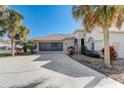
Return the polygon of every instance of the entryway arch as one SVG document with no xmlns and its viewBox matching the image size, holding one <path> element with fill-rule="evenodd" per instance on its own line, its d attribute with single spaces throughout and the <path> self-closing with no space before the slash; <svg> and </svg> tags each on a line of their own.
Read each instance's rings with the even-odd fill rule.
<svg viewBox="0 0 124 93">
<path fill-rule="evenodd" d="M 88 47 L 89 50 L 94 50 L 94 41 L 93 37 L 90 37 L 88 40 L 88 45 L 89 49 Z"/>
</svg>

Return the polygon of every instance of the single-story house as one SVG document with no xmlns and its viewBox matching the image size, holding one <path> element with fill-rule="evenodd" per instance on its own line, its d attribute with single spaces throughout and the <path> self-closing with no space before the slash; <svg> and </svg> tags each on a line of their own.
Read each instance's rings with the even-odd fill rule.
<svg viewBox="0 0 124 93">
<path fill-rule="evenodd" d="M 35 43 L 36 43 L 37 47 L 36 51 L 63 51 L 67 53 L 67 48 L 70 46 L 74 46 L 74 36 L 70 34 L 65 35 L 67 34 L 53 34 L 51 35 L 38 37 L 34 39 Z"/>
<path fill-rule="evenodd" d="M 75 52 L 78 53 L 80 53 L 82 48 L 80 47 L 84 46 L 89 50 L 101 51 L 103 48 L 104 47 L 103 34 L 102 30 L 98 29 L 95 30 L 90 33 L 84 30 L 80 29 L 71 34 L 54 34 L 46 36 L 42 36 L 34 38 L 34 42 L 35 42 L 37 47 L 36 51 L 38 52 L 39 51 L 62 51 L 66 53 L 68 53 L 67 48 L 71 46 L 73 46 L 75 48 Z M 108 30 L 111 32 L 109 32 L 110 36 L 110 45 L 114 46 L 118 54 L 119 59 L 120 58 L 124 58 L 124 41 L 123 43 L 124 37 L 124 31 L 120 30 L 118 30 L 114 28 L 114 30 L 112 29 Z"/>
</svg>

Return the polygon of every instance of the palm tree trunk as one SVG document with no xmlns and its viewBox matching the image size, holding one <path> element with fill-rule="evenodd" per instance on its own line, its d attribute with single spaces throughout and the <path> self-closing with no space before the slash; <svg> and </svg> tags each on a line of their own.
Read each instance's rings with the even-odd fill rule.
<svg viewBox="0 0 124 93">
<path fill-rule="evenodd" d="M 15 45 L 13 37 L 11 40 L 11 56 L 14 56 L 14 51 Z"/>
<path fill-rule="evenodd" d="M 106 67 L 111 68 L 110 59 L 110 55 L 109 42 L 109 33 L 108 28 L 105 28 L 103 32 L 104 40 L 104 62 Z"/>
</svg>

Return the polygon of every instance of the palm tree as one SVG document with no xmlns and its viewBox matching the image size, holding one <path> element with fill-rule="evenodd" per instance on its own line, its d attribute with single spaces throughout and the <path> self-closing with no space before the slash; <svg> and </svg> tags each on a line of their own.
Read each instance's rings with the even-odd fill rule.
<svg viewBox="0 0 124 93">
<path fill-rule="evenodd" d="M 7 22 L 6 23 L 8 24 L 5 24 L 6 29 L 8 34 L 8 36 L 11 40 L 11 55 L 14 56 L 15 40 L 15 37 L 18 32 L 19 28 L 22 23 L 23 18 L 24 19 L 22 15 L 16 11 L 14 10 L 6 10 L 8 11 L 4 11 L 9 14 L 9 15 L 6 20 Z"/>
<path fill-rule="evenodd" d="M 1 16 L 2 16 L 6 14 L 6 18 L 5 15 L 4 18 L 1 18 L 0 21 L 0 26 L 2 27 L 3 31 L 0 31 L 1 36 L 2 36 L 6 33 L 7 33 L 9 38 L 10 38 L 11 42 L 11 55 L 14 56 L 14 51 L 15 43 L 15 39 L 16 41 L 18 34 L 20 38 L 22 38 L 26 39 L 27 34 L 29 33 L 29 29 L 28 29 L 24 26 L 22 26 L 22 20 L 24 19 L 22 15 L 16 11 L 14 10 L 8 10 L 10 9 L 6 10 L 1 12 Z"/>
<path fill-rule="evenodd" d="M 115 26 L 119 28 L 120 30 L 123 20 L 124 22 L 124 15 L 123 17 L 124 11 L 124 7 L 122 6 L 109 6 L 105 5 L 99 6 L 92 6 L 84 5 L 86 6 L 76 5 L 78 6 L 73 6 L 73 15 L 76 20 L 80 20 L 81 19 L 83 21 L 84 27 L 87 31 L 91 32 L 92 31 L 97 27 L 99 27 L 103 30 L 104 44 L 104 60 L 105 66 L 111 68 L 110 62 L 110 58 L 109 43 L 109 29 L 111 26 Z"/>
</svg>

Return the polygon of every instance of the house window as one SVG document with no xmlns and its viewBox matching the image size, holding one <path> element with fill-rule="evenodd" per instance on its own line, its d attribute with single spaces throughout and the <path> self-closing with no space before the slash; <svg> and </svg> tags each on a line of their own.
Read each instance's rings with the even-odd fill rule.
<svg viewBox="0 0 124 93">
<path fill-rule="evenodd" d="M 90 50 L 94 50 L 94 40 L 91 36 L 88 40 L 89 51 Z"/>
</svg>

